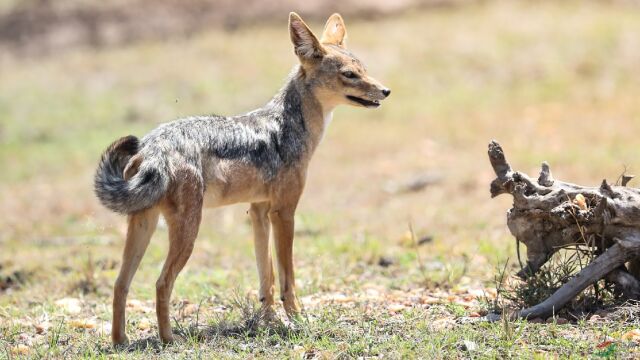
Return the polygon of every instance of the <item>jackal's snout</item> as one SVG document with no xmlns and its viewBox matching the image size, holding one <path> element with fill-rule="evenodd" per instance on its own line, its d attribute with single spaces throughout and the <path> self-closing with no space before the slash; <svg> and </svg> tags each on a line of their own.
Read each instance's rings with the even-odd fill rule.
<svg viewBox="0 0 640 360">
<path fill-rule="evenodd" d="M 367 81 L 372 88 L 373 88 L 375 92 L 379 92 L 380 101 L 381 100 L 386 98 L 390 95 L 391 91 L 391 90 L 377 80 L 369 76 L 366 77 Z"/>
<path fill-rule="evenodd" d="M 379 95 L 380 99 L 378 100 L 382 100 L 386 98 L 391 94 L 391 90 L 378 81 L 373 79 L 374 78 L 369 77 L 372 81 L 372 86 L 373 86 L 375 90 L 373 91 L 379 92 Z"/>
<path fill-rule="evenodd" d="M 361 86 L 354 86 L 354 90 L 352 94 L 347 94 L 346 97 L 351 103 L 363 106 L 369 108 L 375 108 L 379 106 L 381 101 L 387 98 L 392 91 L 376 80 L 371 77 L 367 76 L 362 79 L 362 84 L 358 84 Z"/>
</svg>

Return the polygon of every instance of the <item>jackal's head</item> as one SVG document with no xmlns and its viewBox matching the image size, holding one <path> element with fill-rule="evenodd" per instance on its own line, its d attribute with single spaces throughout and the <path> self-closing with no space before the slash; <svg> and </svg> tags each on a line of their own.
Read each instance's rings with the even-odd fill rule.
<svg viewBox="0 0 640 360">
<path fill-rule="evenodd" d="M 324 105 L 331 107 L 341 104 L 347 104 L 374 108 L 380 106 L 380 101 L 389 96 L 390 90 L 368 75 L 365 66 L 346 48 L 346 28 L 342 17 L 337 13 L 332 15 L 327 22 L 320 40 L 315 36 L 298 14 L 291 12 L 289 20 L 289 30 L 295 53 L 300 61 L 305 80 L 312 85 L 318 100 Z"/>
</svg>

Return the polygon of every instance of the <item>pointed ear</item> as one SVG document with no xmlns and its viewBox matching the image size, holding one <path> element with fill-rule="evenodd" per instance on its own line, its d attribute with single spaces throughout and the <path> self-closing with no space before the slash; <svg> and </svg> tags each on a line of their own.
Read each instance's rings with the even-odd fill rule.
<svg viewBox="0 0 640 360">
<path fill-rule="evenodd" d="M 344 22 L 342 18 L 338 13 L 334 13 L 334 14 L 330 16 L 326 23 L 323 34 L 321 39 L 321 43 L 326 44 L 330 44 L 346 48 L 346 40 L 347 36 L 346 29 Z"/>
<path fill-rule="evenodd" d="M 322 58 L 326 52 L 316 37 L 298 14 L 291 12 L 289 18 L 289 29 L 291 40 L 294 46 L 294 51 L 301 61 L 310 61 Z"/>
</svg>

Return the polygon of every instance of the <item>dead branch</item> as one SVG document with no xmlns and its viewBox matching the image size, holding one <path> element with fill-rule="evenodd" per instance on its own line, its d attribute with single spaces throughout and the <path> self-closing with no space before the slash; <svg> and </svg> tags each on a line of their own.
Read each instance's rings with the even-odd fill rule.
<svg viewBox="0 0 640 360">
<path fill-rule="evenodd" d="M 488 155 L 496 177 L 491 183 L 490 190 L 492 197 L 507 193 L 513 196 L 513 207 L 507 212 L 507 225 L 512 234 L 527 247 L 527 263 L 518 274 L 522 279 L 532 275 L 559 249 L 576 244 L 587 249 L 595 255 L 594 260 L 551 296 L 540 304 L 520 311 L 516 316 L 525 318 L 546 317 L 557 311 L 590 285 L 604 278 L 614 283 L 621 294 L 632 299 L 640 299 L 640 283 L 636 277 L 637 271 L 628 272 L 626 262 L 638 263 L 640 251 L 640 190 L 626 187 L 632 176 L 623 175 L 620 186 L 610 186 L 605 179 L 599 187 L 586 187 L 556 180 L 552 175 L 549 165 L 544 161 L 537 182 L 525 174 L 513 170 L 507 161 L 502 147 L 493 140 L 489 145 Z"/>
</svg>

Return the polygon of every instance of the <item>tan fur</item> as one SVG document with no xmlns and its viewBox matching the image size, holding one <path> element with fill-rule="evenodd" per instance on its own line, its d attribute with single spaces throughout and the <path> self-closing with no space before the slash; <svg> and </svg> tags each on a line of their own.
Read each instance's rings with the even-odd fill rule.
<svg viewBox="0 0 640 360">
<path fill-rule="evenodd" d="M 114 290 L 112 339 L 115 344 L 126 343 L 125 326 L 125 303 L 130 283 L 153 233 L 160 213 L 165 217 L 169 231 L 169 251 L 164 266 L 156 284 L 156 307 L 161 341 L 166 343 L 173 340 L 169 316 L 170 297 L 176 277 L 190 257 L 198 231 L 203 206 L 216 207 L 240 202 L 251 203 L 249 212 L 253 225 L 255 254 L 260 283 L 259 297 L 265 312 L 273 314 L 275 286 L 275 277 L 269 242 L 269 234 L 271 229 L 274 237 L 281 297 L 286 313 L 291 316 L 301 312 L 296 295 L 293 258 L 294 214 L 304 187 L 309 161 L 324 134 L 326 123 L 336 105 L 346 103 L 355 105 L 344 97 L 350 95 L 376 100 L 386 97 L 379 94 L 384 87 L 378 82 L 368 76 L 363 66 L 334 47 L 345 48 L 346 29 L 342 18 L 337 14 L 332 15 L 327 22 L 321 44 L 299 17 L 292 12 L 290 19 L 291 37 L 301 62 L 300 81 L 320 83 L 310 93 L 304 94 L 302 108 L 309 135 L 306 146 L 307 151 L 295 165 L 284 168 L 269 182 L 263 181 L 259 170 L 250 164 L 227 159 L 211 159 L 212 166 L 205 166 L 213 172 L 205 176 L 208 182 L 203 184 L 202 179 L 192 178 L 194 171 L 177 169 L 178 178 L 161 201 L 154 207 L 129 216 L 128 230 L 122 265 Z M 355 86 L 344 79 L 335 70 L 326 68 L 312 57 L 318 53 L 331 57 L 340 63 L 340 71 L 352 71 L 363 79 Z M 142 159 L 133 158 L 125 170 L 125 177 L 129 178 L 134 175 Z"/>
<path fill-rule="evenodd" d="M 143 159 L 143 158 L 140 154 L 136 154 L 130 159 L 125 168 L 123 172 L 123 176 L 125 180 L 128 180 L 132 177 L 138 172 L 140 164 L 142 163 Z"/>
<path fill-rule="evenodd" d="M 335 13 L 328 20 L 325 26 L 322 37 L 320 41 L 323 44 L 331 44 L 346 48 L 346 37 L 347 39 L 346 28 L 344 22 L 342 18 L 339 14 Z"/>
</svg>

